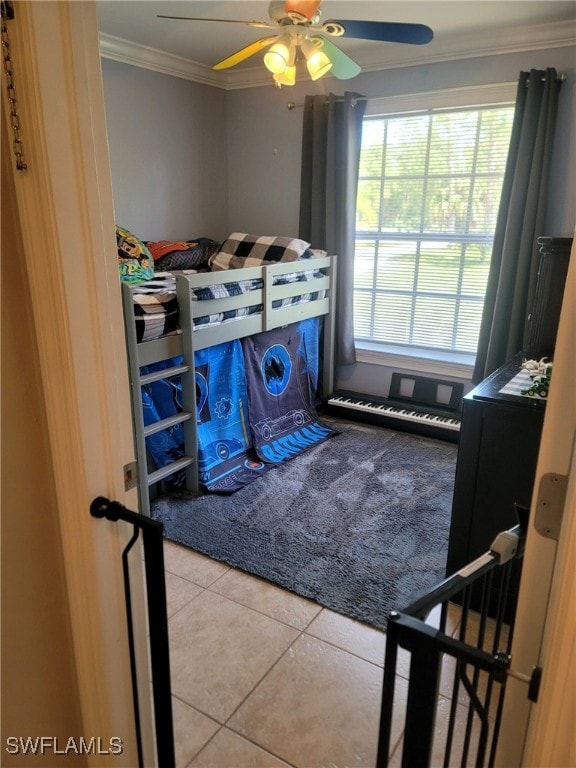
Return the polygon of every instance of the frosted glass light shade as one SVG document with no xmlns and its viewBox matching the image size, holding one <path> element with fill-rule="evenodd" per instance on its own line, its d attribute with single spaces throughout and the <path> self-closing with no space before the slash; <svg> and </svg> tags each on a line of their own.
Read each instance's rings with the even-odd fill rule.
<svg viewBox="0 0 576 768">
<path fill-rule="evenodd" d="M 274 74 L 280 74 L 284 73 L 289 64 L 291 48 L 291 39 L 284 35 L 282 35 L 277 42 L 272 45 L 264 56 L 264 63 L 267 69 Z"/>
<path fill-rule="evenodd" d="M 332 67 L 332 63 L 323 51 L 315 51 L 307 60 L 307 68 L 311 78 L 313 81 L 319 79 L 329 71 Z"/>
<path fill-rule="evenodd" d="M 304 39 L 301 44 L 301 49 L 307 60 L 307 68 L 312 80 L 317 80 L 327 73 L 333 67 L 332 63 L 326 54 L 321 50 L 321 46 L 309 39 Z"/>
<path fill-rule="evenodd" d="M 296 66 L 288 66 L 283 73 L 277 73 L 273 75 L 274 81 L 279 85 L 286 85 L 291 86 L 295 84 L 296 78 Z"/>
</svg>

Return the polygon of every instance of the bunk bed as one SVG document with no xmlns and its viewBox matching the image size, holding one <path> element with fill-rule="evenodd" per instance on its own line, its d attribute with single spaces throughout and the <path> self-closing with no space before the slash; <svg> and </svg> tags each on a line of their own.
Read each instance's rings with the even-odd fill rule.
<svg viewBox="0 0 576 768">
<path fill-rule="evenodd" d="M 192 494 L 200 493 L 198 457 L 196 353 L 210 347 L 315 318 L 322 318 L 323 329 L 320 354 L 322 374 L 318 395 L 325 400 L 333 390 L 334 318 L 332 309 L 336 275 L 336 256 L 321 255 L 301 260 L 206 272 L 174 272 L 167 275 L 155 275 L 154 281 L 165 279 L 176 289 L 168 295 L 169 312 L 177 316 L 177 328 L 154 338 L 155 332 L 143 326 L 135 297 L 143 287 L 122 282 L 122 292 L 131 390 L 136 459 L 136 474 L 140 511 L 150 515 L 150 488 L 178 472 L 184 476 L 185 489 Z M 182 407 L 179 412 L 151 423 L 145 424 L 143 412 L 143 387 L 159 380 L 168 380 L 177 376 L 181 384 Z M 184 438 L 183 454 L 160 468 L 151 468 L 145 439 L 174 425 L 181 424 Z M 162 368 L 151 371 L 159 362 Z M 160 331 L 166 330 L 160 322 Z"/>
</svg>

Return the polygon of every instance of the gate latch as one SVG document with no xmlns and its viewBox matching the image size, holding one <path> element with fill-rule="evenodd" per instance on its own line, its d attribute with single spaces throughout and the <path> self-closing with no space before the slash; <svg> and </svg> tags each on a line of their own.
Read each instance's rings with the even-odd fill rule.
<svg viewBox="0 0 576 768">
<path fill-rule="evenodd" d="M 542 675 L 542 668 L 538 666 L 534 666 L 531 675 L 527 675 L 511 668 L 506 671 L 508 675 L 520 681 L 528 684 L 528 699 L 536 704 L 538 698 Z"/>
<path fill-rule="evenodd" d="M 124 476 L 124 488 L 126 492 L 137 486 L 138 478 L 138 469 L 136 461 L 133 461 L 123 466 Z"/>
</svg>

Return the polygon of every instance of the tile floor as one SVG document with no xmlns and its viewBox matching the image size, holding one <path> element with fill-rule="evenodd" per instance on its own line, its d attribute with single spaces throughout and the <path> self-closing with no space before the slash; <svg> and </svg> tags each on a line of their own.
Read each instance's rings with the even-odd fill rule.
<svg viewBox="0 0 576 768">
<path fill-rule="evenodd" d="M 273 585 L 170 542 L 165 542 L 165 558 L 177 768 L 371 768 L 375 765 L 385 642 L 385 633 L 352 620 Z M 396 696 L 404 698 L 408 681 L 399 676 Z M 394 722 L 392 740 L 395 745 L 401 737 L 401 723 Z M 399 675 L 407 674 L 406 659 L 400 661 Z M 448 711 L 448 697 L 444 709 Z"/>
</svg>

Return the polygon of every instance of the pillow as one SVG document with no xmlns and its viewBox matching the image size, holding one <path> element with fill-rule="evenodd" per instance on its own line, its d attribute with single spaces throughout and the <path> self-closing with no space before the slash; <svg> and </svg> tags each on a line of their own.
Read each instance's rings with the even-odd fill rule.
<svg viewBox="0 0 576 768">
<path fill-rule="evenodd" d="M 299 260 L 311 244 L 297 238 L 266 236 L 257 236 L 236 232 L 231 234 L 221 247 L 220 252 L 211 257 L 209 263 L 213 271 L 256 266 L 284 262 L 290 262 Z"/>
<path fill-rule="evenodd" d="M 145 243 L 154 258 L 156 271 L 167 271 L 208 268 L 209 257 L 216 253 L 219 247 L 218 243 L 208 238 L 197 238 L 193 240 L 174 242 L 164 240 Z"/>
<path fill-rule="evenodd" d="M 121 227 L 116 226 L 116 238 L 119 263 L 120 279 L 125 282 L 133 284 L 143 282 L 154 278 L 154 264 L 152 255 L 146 246 L 135 236 L 129 231 Z"/>
<path fill-rule="evenodd" d="M 308 248 L 302 256 L 301 259 L 316 258 L 325 258 L 328 254 L 327 250 Z"/>
</svg>

